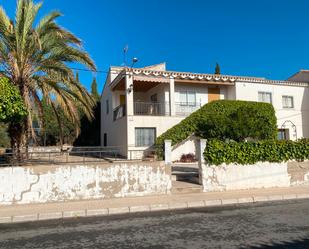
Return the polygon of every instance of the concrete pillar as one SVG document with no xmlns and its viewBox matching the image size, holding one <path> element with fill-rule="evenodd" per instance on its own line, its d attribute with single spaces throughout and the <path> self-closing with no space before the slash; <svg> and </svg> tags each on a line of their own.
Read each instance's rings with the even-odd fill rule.
<svg viewBox="0 0 309 249">
<path fill-rule="evenodd" d="M 205 164 L 204 154 L 203 156 L 203 154 L 205 149 L 207 145 L 207 140 L 205 139 L 200 139 L 198 142 L 197 155 L 198 159 L 199 173 L 199 183 L 202 184 L 202 165 Z"/>
<path fill-rule="evenodd" d="M 165 164 L 171 164 L 172 162 L 172 141 L 170 140 L 165 140 L 164 143 L 164 151 L 165 155 L 164 156 L 165 160 Z"/>
<path fill-rule="evenodd" d="M 125 84 L 126 100 L 126 114 L 127 116 L 131 116 L 134 115 L 134 107 L 133 90 L 133 77 L 132 73 L 128 72 L 127 72 L 125 80 Z"/>
<path fill-rule="evenodd" d="M 170 112 L 170 116 L 175 116 L 175 108 L 176 110 L 175 105 L 175 81 L 173 77 L 170 77 L 169 88 L 169 100 Z"/>
</svg>

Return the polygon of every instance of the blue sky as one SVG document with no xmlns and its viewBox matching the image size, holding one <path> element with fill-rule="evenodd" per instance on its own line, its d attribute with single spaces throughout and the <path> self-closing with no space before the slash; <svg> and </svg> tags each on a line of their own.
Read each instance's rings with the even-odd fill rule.
<svg viewBox="0 0 309 249">
<path fill-rule="evenodd" d="M 59 19 L 59 23 L 73 32 L 83 40 L 85 49 L 90 53 L 100 70 L 108 70 L 110 65 L 121 65 L 123 61 L 123 48 L 127 43 L 129 47 L 128 58 L 138 57 L 139 61 L 136 67 L 140 67 L 165 61 L 169 70 L 213 73 L 217 61 L 220 65 L 222 74 L 257 76 L 275 79 L 285 79 L 300 69 L 309 69 L 309 2 L 305 0 L 250 0 L 220 0 L 154 0 L 150 1 L 144 0 L 88 0 L 45 0 L 41 14 L 45 14 L 49 11 L 56 9 L 61 11 L 65 15 Z M 15 0 L 0 0 L 0 5 L 4 6 L 9 15 L 13 17 L 15 10 Z M 88 88 L 92 80 L 93 74 L 88 72 L 80 72 L 80 79 Z M 103 86 L 106 75 L 97 73 L 97 77 L 100 92 Z"/>
</svg>

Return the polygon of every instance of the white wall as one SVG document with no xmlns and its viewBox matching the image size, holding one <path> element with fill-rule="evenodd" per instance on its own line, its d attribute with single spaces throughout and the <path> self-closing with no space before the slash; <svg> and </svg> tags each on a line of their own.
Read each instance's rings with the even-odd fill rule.
<svg viewBox="0 0 309 249">
<path fill-rule="evenodd" d="M 117 148 L 123 156 L 127 156 L 127 118 L 126 116 L 114 121 L 113 118 L 113 111 L 119 104 L 119 95 L 124 93 L 120 91 L 111 92 L 109 85 L 111 78 L 115 78 L 116 76 L 115 74 L 111 74 L 107 77 L 101 98 L 101 146 L 105 145 L 104 144 L 104 133 L 108 134 L 107 135 L 107 146 L 116 146 Z M 110 101 L 109 102 L 109 114 L 106 113 L 106 100 Z"/>
<path fill-rule="evenodd" d="M 276 112 L 278 128 L 280 128 L 285 121 L 289 120 L 293 122 L 296 126 L 297 132 L 297 138 L 305 137 L 308 138 L 309 136 L 309 91 L 308 87 L 295 86 L 272 84 L 261 84 L 246 82 L 236 82 L 236 100 L 258 101 L 258 91 L 267 92 L 272 92 L 272 97 L 273 105 Z M 294 100 L 294 108 L 290 109 L 284 109 L 282 105 L 282 96 L 284 95 L 293 96 Z M 290 139 L 295 139 L 296 135 L 293 131 L 291 126 L 287 126 L 289 129 L 290 134 L 289 135 Z"/>
<path fill-rule="evenodd" d="M 279 163 L 259 162 L 252 165 L 241 165 L 233 164 L 225 165 L 213 166 L 205 164 L 202 165 L 202 178 L 203 188 L 204 192 L 213 191 L 224 191 L 233 190 L 250 189 L 259 188 L 282 187 L 290 187 L 290 177 L 288 174 L 287 163 Z"/>
<path fill-rule="evenodd" d="M 187 83 L 177 83 L 176 81 L 175 86 L 175 102 L 180 102 L 180 99 L 179 92 L 184 91 L 191 91 L 196 93 L 196 101 L 197 103 L 201 103 L 201 107 L 202 106 L 208 103 L 208 88 L 216 87 L 204 84 L 200 84 L 192 83 L 193 84 Z M 228 95 L 227 88 L 226 86 L 220 86 L 220 99 L 227 99 Z"/>
<path fill-rule="evenodd" d="M 166 194 L 170 193 L 171 185 L 171 168 L 162 162 L 142 162 L 138 163 L 126 163 L 82 165 L 35 166 L 33 167 L 10 167 L 0 168 L 0 205 L 56 202 L 76 200 L 137 196 L 141 196 L 155 194 Z"/>
<path fill-rule="evenodd" d="M 288 162 L 277 163 L 269 162 L 259 162 L 249 165 L 242 165 L 233 163 L 228 165 L 224 164 L 218 166 L 201 163 L 201 178 L 204 192 L 215 191 L 239 190 L 246 189 L 269 188 L 274 187 L 286 187 L 304 185 L 309 185 L 309 161 L 300 162 L 290 161 Z"/>
<path fill-rule="evenodd" d="M 130 148 L 135 147 L 135 128 L 139 127 L 142 128 L 156 128 L 156 134 L 157 138 L 159 136 L 167 130 L 177 124 L 182 120 L 185 118 L 183 117 L 182 117 L 160 116 L 130 116 L 132 117 L 128 117 L 128 144 Z"/>
<path fill-rule="evenodd" d="M 193 154 L 197 157 L 198 139 L 194 136 L 190 136 L 190 137 L 180 143 L 175 145 L 172 147 L 171 158 L 172 162 L 177 161 L 180 159 L 183 154 L 188 154 L 192 153 Z"/>
<path fill-rule="evenodd" d="M 157 94 L 159 104 L 160 103 L 164 103 L 168 101 L 169 100 L 165 98 L 165 94 L 166 90 L 168 93 L 168 84 L 165 84 L 164 83 L 157 85 L 157 86 L 150 89 L 149 91 L 145 92 L 134 92 L 134 102 L 138 101 L 143 102 L 147 102 L 147 103 L 151 102 L 151 96 L 155 94 Z"/>
</svg>

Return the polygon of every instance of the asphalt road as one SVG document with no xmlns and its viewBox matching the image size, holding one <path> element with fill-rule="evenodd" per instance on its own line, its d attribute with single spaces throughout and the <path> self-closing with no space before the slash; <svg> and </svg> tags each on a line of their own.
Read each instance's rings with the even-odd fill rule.
<svg viewBox="0 0 309 249">
<path fill-rule="evenodd" d="M 253 204 L 245 206 L 205 209 L 196 209 L 172 212 L 165 212 L 105 217 L 50 221 L 44 222 L 4 225 L 0 225 L 0 248 L 28 249 L 41 248 L 47 249 L 56 248 L 151 248 L 271 248 L 309 248 L 309 199 L 300 201 L 293 201 L 262 204 Z"/>
</svg>

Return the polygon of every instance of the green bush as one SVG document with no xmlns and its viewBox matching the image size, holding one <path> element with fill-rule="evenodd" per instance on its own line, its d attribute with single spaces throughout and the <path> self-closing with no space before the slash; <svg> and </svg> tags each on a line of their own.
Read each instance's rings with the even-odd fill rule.
<svg viewBox="0 0 309 249">
<path fill-rule="evenodd" d="M 260 161 L 278 162 L 282 162 L 290 160 L 305 161 L 303 160 L 309 159 L 309 140 L 303 139 L 297 141 L 283 140 L 266 140 L 262 141 L 240 142 L 226 142 L 218 140 L 211 140 L 207 142 L 207 146 L 204 152 L 204 157 L 206 161 L 210 164 L 217 165 L 224 163 L 228 164 L 232 163 L 245 164 L 253 164 Z"/>
<path fill-rule="evenodd" d="M 10 145 L 10 139 L 8 135 L 7 128 L 7 124 L 1 123 L 0 124 L 0 148 L 8 148 Z"/>
<path fill-rule="evenodd" d="M 168 139 L 172 141 L 172 146 L 183 141 L 191 135 L 195 135 L 202 138 L 213 139 L 218 139 L 222 140 L 227 139 L 231 139 L 237 141 L 242 141 L 246 138 L 252 138 L 257 140 L 268 139 L 275 139 L 277 133 L 276 118 L 274 109 L 271 104 L 265 103 L 245 101 L 227 100 L 219 100 L 207 104 L 167 131 L 157 138 L 156 142 L 157 150 L 157 154 L 159 158 L 163 158 L 163 148 L 164 140 Z"/>
<path fill-rule="evenodd" d="M 23 118 L 27 115 L 27 112 L 24 106 L 23 101 L 21 97 L 17 88 L 10 83 L 8 79 L 0 76 L 0 122 L 7 122 L 18 121 Z"/>
</svg>

